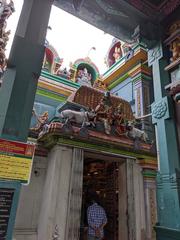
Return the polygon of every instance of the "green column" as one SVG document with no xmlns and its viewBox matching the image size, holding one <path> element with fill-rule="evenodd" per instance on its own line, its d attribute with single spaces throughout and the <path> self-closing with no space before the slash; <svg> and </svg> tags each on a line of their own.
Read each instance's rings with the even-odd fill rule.
<svg viewBox="0 0 180 240">
<path fill-rule="evenodd" d="M 24 0 L 24 2 L 20 18 L 8 62 L 8 67 L 3 79 L 2 87 L 0 89 L 0 138 L 25 142 L 27 141 L 29 127 L 37 84 L 40 73 L 44 55 L 44 46 L 49 17 L 52 3 L 52 0 Z M 8 225 L 8 234 L 5 240 L 11 240 L 12 236 L 18 202 L 19 193 L 21 186 L 20 182 L 12 180 L 10 181 L 3 181 L 2 184 L 4 188 L 8 184 L 13 184 L 18 186 L 18 193 L 16 190 L 16 197 L 13 198 L 12 208 Z"/>
<path fill-rule="evenodd" d="M 52 2 L 52 0 L 24 0 L 24 3 L 21 14 L 8 62 L 8 68 L 4 76 L 2 86 L 0 90 L 0 137 L 8 139 L 23 141 L 23 142 L 27 140 L 28 132 L 36 90 L 38 80 L 41 70 L 44 54 L 44 46 L 46 33 Z"/>
<path fill-rule="evenodd" d="M 159 149 L 159 172 L 157 178 L 157 194 L 158 216 L 158 222 L 155 228 L 157 237 L 158 240 L 167 240 L 180 239 L 180 183 L 179 179 L 180 175 L 180 161 L 178 149 L 178 145 L 176 135 L 176 129 L 173 112 L 173 106 L 172 99 L 166 96 L 164 86 L 170 82 L 168 73 L 164 69 L 167 64 L 167 62 L 163 54 L 162 48 L 160 44 L 148 51 L 148 61 L 152 68 L 153 72 L 154 94 L 155 101 L 152 105 L 152 117 L 153 123 L 157 125 L 157 138 Z"/>
</svg>

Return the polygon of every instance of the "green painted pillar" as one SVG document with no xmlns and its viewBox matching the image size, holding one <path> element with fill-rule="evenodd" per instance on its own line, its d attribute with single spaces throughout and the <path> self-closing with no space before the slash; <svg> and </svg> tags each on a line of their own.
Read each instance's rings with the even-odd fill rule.
<svg viewBox="0 0 180 240">
<path fill-rule="evenodd" d="M 2 87 L 0 89 L 0 137 L 8 139 L 17 140 L 24 142 L 27 140 L 28 132 L 37 85 L 38 80 L 41 70 L 44 54 L 44 46 L 49 17 L 53 0 L 24 0 L 24 3 L 21 14 L 8 62 L 8 67 L 3 79 Z"/>
<path fill-rule="evenodd" d="M 180 239 L 180 171 L 180 161 L 178 149 L 178 145 L 176 135 L 176 129 L 173 112 L 173 106 L 172 99 L 166 96 L 164 87 L 169 83 L 169 75 L 164 69 L 167 64 L 165 57 L 163 55 L 163 51 L 160 44 L 148 51 L 148 61 L 152 68 L 153 72 L 154 94 L 155 101 L 152 105 L 152 118 L 153 122 L 157 127 L 157 138 L 159 149 L 159 172 L 157 178 L 157 195 L 158 217 L 158 222 L 156 226 L 155 225 L 156 235 L 158 240 L 176 240 Z"/>
<path fill-rule="evenodd" d="M 10 56 L 8 62 L 8 68 L 3 78 L 3 82 L 0 91 L 0 138 L 25 142 L 27 141 L 29 127 L 35 95 L 44 55 L 44 46 L 47 28 L 52 4 L 53 0 L 24 0 L 23 7 L 11 50 Z M 16 181 L 3 181 L 1 184 L 3 189 L 8 184 L 13 184 L 18 186 L 18 191 L 15 192 L 15 196 L 12 203 L 12 208 L 8 225 L 8 235 L 6 236 L 6 240 L 11 240 L 12 236 L 18 202 L 19 193 L 21 186 L 20 182 Z M 13 188 L 13 186 L 9 188 Z"/>
</svg>

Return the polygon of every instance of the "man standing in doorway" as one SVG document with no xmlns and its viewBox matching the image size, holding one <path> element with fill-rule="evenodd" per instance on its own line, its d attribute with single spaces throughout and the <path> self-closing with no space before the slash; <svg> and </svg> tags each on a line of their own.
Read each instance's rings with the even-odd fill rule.
<svg viewBox="0 0 180 240">
<path fill-rule="evenodd" d="M 88 240 L 99 240 L 103 239 L 104 235 L 104 227 L 107 223 L 107 219 L 105 211 L 98 203 L 98 196 L 96 193 L 92 193 L 91 196 L 91 201 L 92 205 L 89 206 L 87 210 L 88 229 Z"/>
</svg>

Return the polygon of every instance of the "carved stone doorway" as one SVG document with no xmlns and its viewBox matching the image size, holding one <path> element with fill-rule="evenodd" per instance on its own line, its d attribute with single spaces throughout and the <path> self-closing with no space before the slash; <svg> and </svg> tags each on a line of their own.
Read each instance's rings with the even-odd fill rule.
<svg viewBox="0 0 180 240">
<path fill-rule="evenodd" d="M 100 205 L 103 206 L 106 212 L 108 220 L 108 224 L 105 228 L 105 239 L 118 240 L 126 240 L 133 239 L 129 237 L 128 225 L 129 227 L 128 221 L 128 187 L 127 175 L 128 177 L 127 168 L 127 159 L 123 157 L 112 155 L 99 153 L 85 152 L 84 159 L 83 187 L 82 207 L 81 214 L 81 228 L 80 240 L 87 240 L 87 215 L 86 213 L 89 202 L 90 192 L 95 190 L 98 194 L 100 199 Z M 130 218 L 134 219 L 133 217 Z"/>
<path fill-rule="evenodd" d="M 116 155 L 99 152 L 92 152 L 84 151 L 84 169 L 83 164 L 77 165 L 77 167 L 72 166 L 71 183 L 69 191 L 68 209 L 66 231 L 68 234 L 65 239 L 87 240 L 87 218 L 86 213 L 88 205 L 88 189 L 95 190 L 100 196 L 101 204 L 105 209 L 108 219 L 108 223 L 105 229 L 105 240 L 144 240 L 145 238 L 146 227 L 145 214 L 144 193 L 143 178 L 140 166 L 136 163 L 136 159 L 125 156 Z M 75 157 L 77 163 L 78 156 Z M 80 238 L 79 235 L 79 228 L 80 230 Z M 81 192 L 83 193 L 81 198 Z M 82 200 L 82 206 L 80 205 Z"/>
</svg>

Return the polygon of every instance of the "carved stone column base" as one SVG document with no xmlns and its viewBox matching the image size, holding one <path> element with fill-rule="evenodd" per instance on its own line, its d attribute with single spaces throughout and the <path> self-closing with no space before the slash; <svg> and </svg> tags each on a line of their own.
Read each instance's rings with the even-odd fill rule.
<svg viewBox="0 0 180 240">
<path fill-rule="evenodd" d="M 159 240 L 179 240 L 180 238 L 180 230 L 176 230 L 168 228 L 167 228 L 160 226 L 155 226 L 156 235 L 156 239 Z"/>
<path fill-rule="evenodd" d="M 180 171 L 176 169 L 176 173 L 172 174 L 166 174 L 158 173 L 157 178 L 157 195 L 158 199 L 157 203 L 158 207 L 158 213 L 159 219 L 158 217 L 159 226 L 165 227 L 168 229 L 172 229 L 180 231 L 180 210 L 179 206 L 180 192 L 180 180 L 179 175 L 180 177 Z"/>
</svg>

